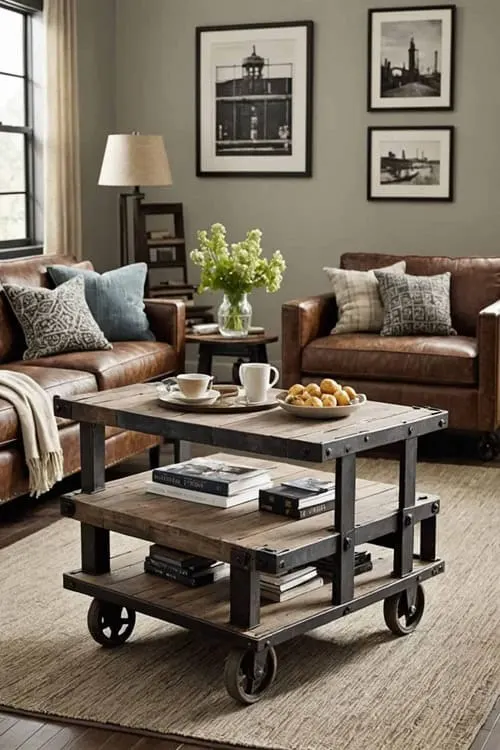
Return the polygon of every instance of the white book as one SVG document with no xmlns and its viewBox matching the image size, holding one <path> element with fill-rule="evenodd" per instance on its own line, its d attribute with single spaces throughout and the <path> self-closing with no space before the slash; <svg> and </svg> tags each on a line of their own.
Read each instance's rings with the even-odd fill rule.
<svg viewBox="0 0 500 750">
<path fill-rule="evenodd" d="M 261 592 L 262 598 L 275 602 L 281 602 L 289 600 L 321 587 L 324 583 L 323 578 L 318 576 L 302 584 L 284 592 L 263 590 Z"/>
<path fill-rule="evenodd" d="M 262 584 L 266 584 L 270 586 L 277 587 L 295 581 L 304 581 L 314 577 L 317 573 L 317 569 L 316 566 L 306 566 L 306 567 L 292 571 L 281 575 L 277 574 L 261 573 L 260 578 Z"/>
<path fill-rule="evenodd" d="M 315 568 L 311 571 L 306 573 L 299 577 L 283 582 L 269 582 L 261 579 L 261 589 L 266 591 L 277 592 L 282 592 L 287 591 L 296 587 L 317 576 L 317 571 Z"/>
<path fill-rule="evenodd" d="M 259 490 L 264 487 L 269 487 L 270 483 L 265 484 L 251 488 L 236 495 L 224 496 L 190 490 L 147 480 L 145 484 L 147 492 L 171 498 L 209 505 L 215 507 L 224 508 L 228 508 L 251 501 L 258 499 Z"/>
</svg>

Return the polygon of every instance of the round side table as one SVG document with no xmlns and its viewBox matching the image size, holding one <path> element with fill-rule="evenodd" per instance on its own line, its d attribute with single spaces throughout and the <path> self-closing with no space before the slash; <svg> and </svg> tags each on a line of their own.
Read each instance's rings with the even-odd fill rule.
<svg viewBox="0 0 500 750">
<path fill-rule="evenodd" d="M 238 372 L 240 364 L 245 361 L 267 363 L 267 345 L 279 341 L 278 336 L 265 334 L 251 334 L 245 337 L 238 338 L 226 337 L 219 334 L 202 335 L 198 334 L 186 334 L 186 343 L 193 343 L 198 344 L 198 372 L 211 375 L 213 356 L 220 356 L 238 358 L 233 365 L 232 375 L 234 383 L 240 384 Z"/>
</svg>

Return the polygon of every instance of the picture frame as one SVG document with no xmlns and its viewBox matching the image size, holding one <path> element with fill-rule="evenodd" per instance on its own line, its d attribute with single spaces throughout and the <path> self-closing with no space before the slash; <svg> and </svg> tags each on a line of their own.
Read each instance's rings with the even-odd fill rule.
<svg viewBox="0 0 500 750">
<path fill-rule="evenodd" d="M 313 75 L 313 21 L 294 21 L 288 22 L 197 27 L 196 32 L 196 173 L 198 177 L 310 177 L 312 173 L 312 97 Z"/>
<path fill-rule="evenodd" d="M 368 40 L 368 111 L 441 111 L 454 109 L 455 45 L 456 5 L 437 5 L 433 6 L 369 9 Z"/>
<path fill-rule="evenodd" d="M 421 127 L 368 127 L 368 143 L 367 196 L 368 200 L 443 201 L 452 201 L 454 197 L 454 126 L 423 126 Z"/>
</svg>

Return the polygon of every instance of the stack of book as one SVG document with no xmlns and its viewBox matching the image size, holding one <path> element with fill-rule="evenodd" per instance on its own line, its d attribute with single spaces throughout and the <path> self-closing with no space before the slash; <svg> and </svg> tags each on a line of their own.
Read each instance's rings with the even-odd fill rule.
<svg viewBox="0 0 500 750">
<path fill-rule="evenodd" d="M 153 470 L 152 480 L 146 482 L 146 491 L 174 498 L 224 508 L 232 507 L 258 498 L 260 490 L 271 485 L 271 478 L 268 464 L 260 466 L 228 463 L 207 458 L 196 458 L 185 462 L 169 465 Z"/>
<path fill-rule="evenodd" d="M 367 551 L 355 551 L 355 561 L 354 576 L 373 570 L 373 564 L 371 558 L 371 553 Z M 335 576 L 334 561 L 333 555 L 331 556 L 322 558 L 315 563 L 318 571 L 324 578 L 332 580 Z"/>
<path fill-rule="evenodd" d="M 230 566 L 225 563 L 200 556 L 193 555 L 174 549 L 154 544 L 150 546 L 149 555 L 145 558 L 144 567 L 145 572 L 153 574 L 169 580 L 175 581 L 189 587 L 197 587 L 213 583 L 228 576 Z"/>
<path fill-rule="evenodd" d="M 332 510 L 334 508 L 335 488 L 334 482 L 313 477 L 301 477 L 283 482 L 268 489 L 262 489 L 259 493 L 259 510 L 271 512 L 299 520 Z"/>
<path fill-rule="evenodd" d="M 260 580 L 261 598 L 276 602 L 286 601 L 318 588 L 322 586 L 324 582 L 322 577 L 319 576 L 316 566 L 309 566 L 298 568 L 282 575 L 261 573 Z"/>
</svg>

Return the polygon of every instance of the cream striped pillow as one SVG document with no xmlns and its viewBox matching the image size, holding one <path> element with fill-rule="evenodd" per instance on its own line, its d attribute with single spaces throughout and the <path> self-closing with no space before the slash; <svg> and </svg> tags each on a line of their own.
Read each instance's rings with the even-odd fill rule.
<svg viewBox="0 0 500 750">
<path fill-rule="evenodd" d="M 325 267 L 324 270 L 327 274 L 332 284 L 338 310 L 338 321 L 330 333 L 334 334 L 360 332 L 381 332 L 384 320 L 384 310 L 379 291 L 379 285 L 373 270 L 365 271 L 349 270 Z M 388 267 L 376 269 L 378 271 L 389 271 L 395 274 L 404 274 L 406 270 L 406 261 L 400 261 Z"/>
</svg>

